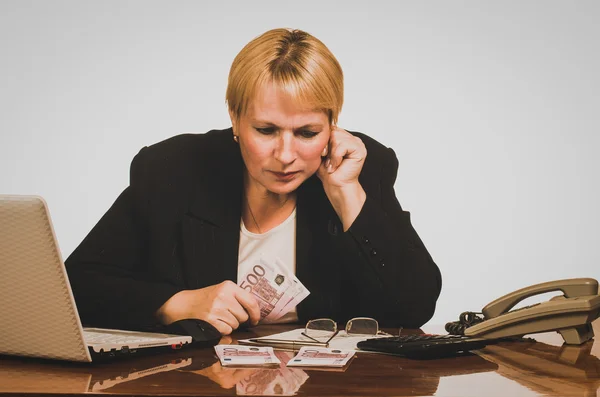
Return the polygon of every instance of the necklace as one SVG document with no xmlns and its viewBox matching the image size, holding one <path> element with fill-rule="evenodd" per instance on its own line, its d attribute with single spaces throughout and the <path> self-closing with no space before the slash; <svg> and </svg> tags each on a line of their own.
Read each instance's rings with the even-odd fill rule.
<svg viewBox="0 0 600 397">
<path fill-rule="evenodd" d="M 246 204 L 249 212 L 251 216 L 252 220 L 254 224 L 258 230 L 259 234 L 261 234 L 263 233 L 260 227 L 252 210 L 250 204 L 248 200 L 246 198 Z M 282 204 L 280 204 L 278 209 L 276 210 L 279 210 L 285 206 L 289 199 L 289 195 Z"/>
<path fill-rule="evenodd" d="M 258 224 L 250 206 L 249 202 L 247 200 L 247 206 L 253 221 L 255 225 L 258 230 L 259 234 L 262 234 L 262 232 L 259 225 Z"/>
</svg>

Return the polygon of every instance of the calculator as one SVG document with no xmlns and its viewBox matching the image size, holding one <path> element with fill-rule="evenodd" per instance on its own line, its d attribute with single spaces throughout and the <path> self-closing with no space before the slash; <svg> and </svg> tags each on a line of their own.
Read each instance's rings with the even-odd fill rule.
<svg viewBox="0 0 600 397">
<path fill-rule="evenodd" d="M 448 357 L 466 354 L 473 350 L 482 348 L 489 344 L 497 343 L 497 339 L 489 339 L 477 338 L 460 335 L 415 334 L 413 335 L 407 335 L 378 338 L 373 338 L 362 341 L 357 344 L 357 348 L 361 350 L 390 354 L 417 359 L 427 359 Z"/>
</svg>

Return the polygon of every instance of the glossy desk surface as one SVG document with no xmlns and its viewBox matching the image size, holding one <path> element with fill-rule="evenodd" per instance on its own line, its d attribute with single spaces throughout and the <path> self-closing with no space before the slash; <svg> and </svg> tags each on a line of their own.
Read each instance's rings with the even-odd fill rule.
<svg viewBox="0 0 600 397">
<path fill-rule="evenodd" d="M 489 346 L 470 356 L 430 360 L 414 360 L 377 354 L 359 353 L 345 370 L 317 370 L 282 367 L 275 369 L 253 368 L 242 369 L 222 368 L 213 349 L 193 349 L 149 357 L 138 357 L 122 361 L 91 365 L 0 356 L 0 394 L 52 394 L 57 395 L 94 394 L 175 396 L 180 395 L 214 396 L 229 395 L 246 395 L 407 396 L 600 396 L 600 342 L 593 340 L 579 346 L 562 346 L 562 339 L 558 333 L 546 333 L 531 336 L 537 341 L 509 342 Z M 234 334 L 234 338 L 243 339 L 256 336 L 261 336 L 294 328 L 289 326 L 261 326 L 252 331 Z M 600 339 L 600 319 L 594 322 L 595 339 Z M 423 331 L 443 333 L 441 327 L 425 326 Z M 293 353 L 279 351 L 283 361 Z M 226 336 L 220 343 L 232 343 Z"/>
</svg>

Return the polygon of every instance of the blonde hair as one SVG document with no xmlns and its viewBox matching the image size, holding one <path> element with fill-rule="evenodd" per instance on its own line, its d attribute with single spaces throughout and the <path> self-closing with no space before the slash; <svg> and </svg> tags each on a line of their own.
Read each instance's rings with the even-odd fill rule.
<svg viewBox="0 0 600 397">
<path fill-rule="evenodd" d="M 248 43 L 235 58 L 230 69 L 226 94 L 226 100 L 229 110 L 237 119 L 245 114 L 258 89 L 266 83 L 273 83 L 289 95 L 291 99 L 311 108 L 325 111 L 328 115 L 330 124 L 336 124 L 343 102 L 343 72 L 336 58 L 321 41 L 304 31 L 280 28 L 268 31 Z"/>
</svg>

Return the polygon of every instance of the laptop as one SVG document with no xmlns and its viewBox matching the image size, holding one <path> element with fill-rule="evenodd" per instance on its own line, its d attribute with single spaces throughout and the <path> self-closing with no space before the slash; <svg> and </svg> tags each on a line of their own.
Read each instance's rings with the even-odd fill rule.
<svg viewBox="0 0 600 397">
<path fill-rule="evenodd" d="M 75 302 L 53 228 L 48 208 L 43 198 L 35 196 L 0 195 L 0 354 L 45 358 L 82 362 L 87 362 L 151 351 L 178 349 L 193 341 L 190 336 L 82 327 Z"/>
</svg>

